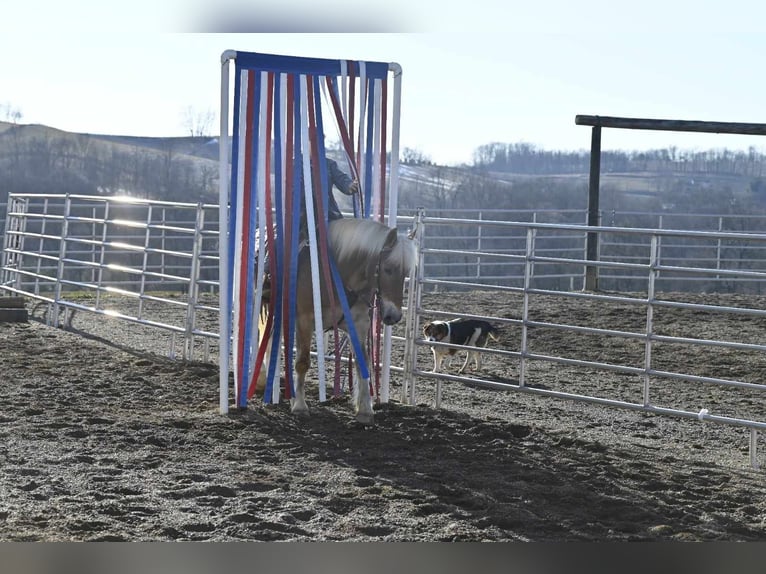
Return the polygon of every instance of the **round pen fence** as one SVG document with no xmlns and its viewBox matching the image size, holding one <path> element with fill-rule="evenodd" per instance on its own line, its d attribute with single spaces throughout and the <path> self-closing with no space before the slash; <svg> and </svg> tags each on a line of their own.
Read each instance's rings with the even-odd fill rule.
<svg viewBox="0 0 766 574">
<path fill-rule="evenodd" d="M 217 330 L 201 329 L 198 324 L 200 314 L 217 313 L 218 257 L 217 205 L 175 203 L 126 197 L 30 194 L 11 194 L 6 217 L 0 286 L 7 292 L 26 296 L 47 308 L 46 321 L 56 326 L 69 324 L 75 311 L 96 313 L 167 331 L 170 335 L 168 355 L 208 360 L 210 354 L 209 339 L 218 339 Z M 156 309 L 164 309 L 159 319 Z M 181 343 L 180 354 L 175 348 Z"/>
<path fill-rule="evenodd" d="M 451 382 L 581 401 L 646 412 L 739 426 L 749 429 L 750 464 L 757 466 L 757 431 L 766 429 L 763 413 L 764 371 L 732 368 L 739 362 L 760 367 L 766 360 L 760 327 L 751 335 L 736 332 L 740 321 L 766 322 L 766 301 L 758 297 L 739 296 L 735 307 L 715 295 L 716 285 L 742 283 L 748 293 L 761 293 L 766 277 L 765 258 L 749 257 L 745 265 L 738 259 L 693 260 L 678 262 L 672 251 L 679 244 L 691 244 L 719 250 L 733 249 L 760 254 L 766 246 L 765 234 L 600 227 L 421 217 L 417 223 L 421 240 L 421 267 L 410 296 L 407 329 L 402 340 L 406 344 L 402 400 L 415 405 L 417 379 L 434 379 L 436 407 L 441 405 L 442 383 Z M 492 379 L 435 372 L 425 367 L 431 346 L 465 352 L 465 347 L 425 341 L 420 331 L 425 318 L 447 320 L 461 317 L 487 320 L 513 333 L 502 348 L 481 349 L 482 353 L 502 361 L 511 375 Z M 512 235 L 524 244 L 503 253 L 453 248 L 446 242 L 436 249 L 429 240 L 437 229 L 478 226 Z M 587 235 L 596 232 L 602 245 L 622 243 L 636 246 L 634 254 L 619 260 L 590 261 L 576 251 L 555 255 L 548 249 L 540 250 L 541 238 L 549 238 L 552 232 L 578 238 L 583 244 Z M 472 261 L 502 261 L 511 271 L 502 282 L 433 277 L 429 272 L 434 261 L 447 257 L 460 257 Z M 581 277 L 594 265 L 604 286 L 611 281 L 632 281 L 630 292 L 593 292 L 550 287 L 550 280 L 558 273 Z M 705 372 L 681 372 L 675 361 L 678 346 L 705 355 L 720 351 L 723 359 Z M 697 393 L 691 409 L 665 405 L 674 403 L 666 381 L 681 381 Z M 707 395 L 710 386 L 747 394 L 747 408 L 730 407 Z M 488 292 L 497 306 L 512 312 L 494 316 L 471 314 L 471 299 Z M 711 287 L 710 296 L 703 294 L 691 303 L 681 293 L 665 288 L 683 281 Z M 612 326 L 590 326 L 587 319 L 616 311 Z M 546 369 L 535 369 L 542 364 L 572 371 L 565 383 L 556 384 L 558 377 Z M 548 319 L 551 301 L 563 302 L 564 315 L 556 323 Z M 582 392 L 580 383 L 595 376 L 600 382 L 609 372 L 611 381 Z M 690 334 L 674 333 L 680 323 L 679 312 L 690 313 Z M 422 302 L 429 293 L 439 292 L 439 306 L 429 307 Z M 716 327 L 723 320 L 736 334 L 726 339 Z M 444 296 L 451 292 L 464 293 L 454 304 Z M 575 323 L 578 309 L 587 307 L 584 321 Z M 742 374 L 741 378 L 725 377 L 730 372 Z"/>
<path fill-rule="evenodd" d="M 766 233 L 722 231 L 711 216 L 710 231 L 560 224 L 526 221 L 423 216 L 415 219 L 400 216 L 400 229 L 417 227 L 421 254 L 417 277 L 410 281 L 407 321 L 396 327 L 392 340 L 395 360 L 390 369 L 406 403 L 417 402 L 416 389 L 433 389 L 437 405 L 442 406 L 440 390 L 445 383 L 459 390 L 462 384 L 585 402 L 747 428 L 751 463 L 757 465 L 757 431 L 766 428 L 763 413 L 766 367 L 766 346 L 758 335 L 766 330 L 766 301 L 764 297 Z M 74 311 L 94 313 L 167 334 L 168 354 L 191 360 L 217 360 L 219 299 L 218 288 L 218 205 L 168 203 L 134 198 L 11 194 L 6 218 L 0 288 L 6 294 L 22 295 L 47 308 L 50 324 L 64 325 Z M 425 319 L 448 319 L 459 316 L 483 318 L 503 327 L 507 337 L 483 351 L 487 361 L 494 361 L 507 376 L 483 378 L 481 374 L 431 373 L 431 353 L 420 332 Z M 599 234 L 601 261 L 587 260 L 583 248 L 587 233 Z M 598 267 L 601 290 L 594 292 L 582 291 L 586 266 Z M 467 303 L 481 296 L 499 311 L 474 313 Z M 721 389 L 732 397 L 745 397 L 736 408 L 723 402 L 709 389 Z M 672 397 L 682 385 L 686 392 L 685 405 Z M 678 359 L 685 352 L 693 359 L 682 364 Z M 594 315 L 602 320 L 597 326 L 587 319 Z M 563 312 L 558 316 L 551 313 L 553 303 Z M 450 237 L 466 236 L 462 246 Z M 444 266 L 451 258 L 462 266 Z"/>
</svg>

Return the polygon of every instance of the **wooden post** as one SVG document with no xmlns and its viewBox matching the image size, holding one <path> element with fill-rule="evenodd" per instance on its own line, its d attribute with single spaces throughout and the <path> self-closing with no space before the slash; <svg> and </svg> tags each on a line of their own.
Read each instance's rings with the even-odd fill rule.
<svg viewBox="0 0 766 574">
<path fill-rule="evenodd" d="M 600 131 L 602 127 L 629 129 L 672 131 L 759 135 L 766 136 L 766 124 L 677 120 L 630 118 L 603 116 L 576 115 L 575 124 L 592 126 L 588 212 L 588 226 L 599 226 L 599 188 L 601 152 Z M 599 254 L 598 245 L 598 234 L 590 231 L 587 235 L 586 250 L 586 260 L 591 261 L 598 261 Z M 598 291 L 598 267 L 586 264 L 585 290 Z"/>
<path fill-rule="evenodd" d="M 679 120 L 651 119 L 602 116 L 578 115 L 574 118 L 576 125 L 586 125 L 612 128 L 669 131 L 737 134 L 754 135 L 766 135 L 766 124 L 760 123 L 719 122 L 705 121 Z"/>
<path fill-rule="evenodd" d="M 601 148 L 601 126 L 593 126 L 592 133 L 590 159 L 589 191 L 588 202 L 588 226 L 596 226 L 600 225 L 599 208 L 600 170 Z M 599 236 L 597 232 L 588 232 L 586 246 L 586 260 L 591 261 L 597 261 Z M 598 291 L 598 266 L 587 265 L 585 276 L 585 291 Z"/>
</svg>

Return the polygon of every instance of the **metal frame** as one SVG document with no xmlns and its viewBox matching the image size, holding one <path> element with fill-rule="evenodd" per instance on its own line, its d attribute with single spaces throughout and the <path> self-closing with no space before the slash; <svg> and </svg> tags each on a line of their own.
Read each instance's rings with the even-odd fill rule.
<svg viewBox="0 0 766 574">
<path fill-rule="evenodd" d="M 219 245 L 220 270 L 228 270 L 230 265 L 227 247 L 229 235 L 236 232 L 229 227 L 232 221 L 229 216 L 230 206 L 231 165 L 230 150 L 230 125 L 231 88 L 230 67 L 236 60 L 238 52 L 234 50 L 226 50 L 221 55 L 221 80 L 219 156 L 219 222 L 222 235 Z M 227 274 L 222 272 L 220 279 L 220 325 L 219 354 L 220 358 L 219 381 L 219 410 L 222 415 L 229 412 L 229 373 L 232 350 L 232 319 L 228 314 L 232 304 Z M 388 71 L 393 74 L 393 89 L 391 141 L 391 153 L 388 196 L 387 224 L 391 227 L 397 227 L 397 217 L 399 165 L 399 144 L 402 67 L 397 63 L 388 63 Z M 391 346 L 391 327 L 385 327 L 383 331 L 383 353 L 381 389 L 381 401 L 387 402 L 389 394 L 389 369 Z M 323 357 L 322 348 L 321 322 L 316 320 L 317 330 L 316 336 L 317 346 L 320 351 L 320 368 Z M 315 252 L 317 242 L 310 242 L 312 267 L 318 259 Z M 325 392 L 322 384 L 323 372 L 320 376 L 320 397 Z M 319 313 L 319 305 L 315 305 L 315 312 Z M 318 270 L 314 276 L 318 278 Z"/>
</svg>

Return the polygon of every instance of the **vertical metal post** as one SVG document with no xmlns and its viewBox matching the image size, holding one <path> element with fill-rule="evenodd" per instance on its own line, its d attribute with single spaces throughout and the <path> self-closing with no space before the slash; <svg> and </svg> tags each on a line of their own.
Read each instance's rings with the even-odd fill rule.
<svg viewBox="0 0 766 574">
<path fill-rule="evenodd" d="M 535 275 L 535 262 L 531 260 L 530 264 L 531 266 L 529 270 L 529 274 L 530 282 Z M 534 228 L 535 232 L 532 239 L 533 244 L 532 245 L 532 252 L 527 256 L 530 257 L 535 254 L 534 242 L 537 240 L 537 228 Z M 537 213 L 536 211 L 532 213 L 532 224 L 537 223 Z M 529 289 L 528 285 L 525 289 Z"/>
<path fill-rule="evenodd" d="M 652 235 L 651 240 L 649 271 L 647 291 L 647 304 L 645 349 L 643 383 L 643 404 L 645 407 L 650 405 L 650 378 L 649 371 L 651 370 L 652 352 L 653 316 L 653 303 L 655 295 L 655 285 L 658 272 L 656 268 L 659 262 L 660 246 L 659 237 L 656 235 Z"/>
<path fill-rule="evenodd" d="M 229 411 L 229 373 L 231 346 L 231 298 L 228 278 L 229 258 L 228 254 L 230 161 L 229 154 L 229 61 L 235 58 L 236 52 L 226 50 L 221 57 L 221 83 L 219 153 L 219 235 L 218 239 L 219 257 L 219 412 L 226 415 Z"/>
<path fill-rule="evenodd" d="M 533 265 L 532 258 L 534 254 L 534 247 L 536 230 L 532 226 L 527 230 L 525 266 L 522 318 L 521 347 L 520 352 L 519 375 L 519 387 L 525 387 L 526 371 L 526 358 L 528 351 L 528 333 L 529 297 L 529 291 L 531 284 L 533 269 Z"/>
<path fill-rule="evenodd" d="M 750 432 L 749 451 L 751 468 L 758 470 L 759 466 L 757 458 L 757 442 L 758 432 L 756 428 L 751 428 Z"/>
<path fill-rule="evenodd" d="M 393 73 L 394 81 L 393 92 L 390 165 L 389 172 L 389 193 L 388 218 L 387 225 L 392 228 L 397 228 L 398 204 L 399 173 L 400 118 L 402 79 L 402 69 L 397 63 L 389 63 L 389 70 Z M 392 344 L 392 327 L 386 324 L 383 328 L 383 342 L 381 368 L 380 399 L 381 403 L 388 403 L 390 395 L 390 368 Z"/>
<path fill-rule="evenodd" d="M 56 281 L 54 292 L 53 314 L 52 323 L 53 327 L 59 327 L 59 302 L 62 297 L 62 283 L 64 272 L 64 260 L 66 257 L 66 244 L 68 236 L 68 227 L 71 209 L 71 199 L 69 194 L 66 194 L 64 214 L 62 225 L 62 232 L 59 245 L 59 253 L 57 265 Z"/>
<path fill-rule="evenodd" d="M 13 216 L 12 214 L 16 211 L 14 208 L 15 200 L 9 197 L 9 199 L 6 205 L 6 215 L 4 225 L 3 244 L 3 248 L 1 261 L 2 265 L 2 276 L 0 276 L 0 285 L 12 284 L 11 277 L 10 267 L 11 265 L 11 256 L 8 251 L 11 234 L 9 233 L 12 227 L 11 220 Z"/>
<path fill-rule="evenodd" d="M 423 273 L 422 254 L 423 237 L 425 229 L 423 221 L 424 213 L 423 208 L 419 208 L 416 214 L 412 238 L 416 246 L 416 253 L 415 268 L 410 270 L 407 304 L 407 313 L 405 325 L 405 343 L 401 400 L 403 404 L 414 404 L 415 383 L 413 374 L 417 364 L 417 352 L 415 342 L 418 335 Z"/>
<path fill-rule="evenodd" d="M 46 227 L 49 202 L 47 198 L 43 202 L 42 216 L 40 227 L 40 238 L 38 244 L 38 254 L 36 268 L 36 274 L 34 286 L 34 294 L 39 296 L 40 290 L 40 276 L 42 268 L 43 255 L 45 248 L 45 243 Z"/>
<path fill-rule="evenodd" d="M 161 218 L 160 222 L 162 227 L 161 236 L 160 234 L 161 240 L 160 267 L 161 269 L 165 270 L 165 264 L 166 260 L 165 256 L 166 250 L 166 234 L 167 232 L 166 227 L 167 223 L 166 212 L 166 208 L 163 207 L 161 210 Z M 160 279 L 164 282 L 164 277 Z"/>
<path fill-rule="evenodd" d="M 146 275 L 148 263 L 148 253 L 151 236 L 152 206 L 150 203 L 147 207 L 146 225 L 143 251 L 141 275 L 140 274 L 139 287 L 138 318 L 141 319 L 143 315 L 143 309 L 146 281 Z M 162 270 L 165 269 L 163 264 Z M 164 228 L 162 232 L 164 236 Z"/>
<path fill-rule="evenodd" d="M 22 274 L 20 273 L 23 263 L 24 239 L 28 209 L 28 200 L 9 197 L 7 205 L 3 242 L 2 263 L 3 272 L 0 280 L 2 285 L 12 285 L 18 290 L 22 290 Z M 11 253 L 9 249 L 14 249 L 18 253 Z M 40 259 L 38 257 L 38 267 Z"/>
<path fill-rule="evenodd" d="M 720 237 L 717 239 L 716 258 L 716 269 L 720 270 L 721 268 L 722 241 Z M 719 217 L 718 222 L 718 231 L 719 233 L 723 231 L 723 217 Z M 716 280 L 720 280 L 721 276 L 720 274 L 716 274 Z"/>
<path fill-rule="evenodd" d="M 19 219 L 17 230 L 19 233 L 17 245 L 19 252 L 15 262 L 17 271 L 21 270 L 24 262 L 24 253 L 26 250 L 26 237 L 27 227 L 29 220 L 27 216 L 29 209 L 29 200 L 23 200 L 19 202 L 19 211 L 23 212 L 23 216 Z M 20 290 L 22 289 L 23 277 L 21 273 L 17 272 L 15 284 L 16 288 Z"/>
<path fill-rule="evenodd" d="M 601 127 L 596 125 L 592 129 L 588 205 L 588 219 L 587 226 L 596 227 L 600 225 L 599 218 L 600 163 L 601 157 Z M 590 232 L 587 234 L 586 255 L 587 261 L 598 261 L 598 245 L 599 237 L 597 232 Z M 585 291 L 598 291 L 598 267 L 593 265 L 586 265 Z"/>
<path fill-rule="evenodd" d="M 482 227 L 481 222 L 477 227 L 477 251 L 482 252 Z M 479 279 L 481 278 L 481 256 L 477 256 L 476 273 L 476 278 Z M 480 210 L 478 216 L 479 221 L 482 221 L 482 213 Z"/>
<path fill-rule="evenodd" d="M 90 279 L 91 283 L 96 283 L 97 272 L 96 263 L 96 244 L 94 241 L 90 247 L 92 268 L 91 268 Z M 95 238 L 97 235 L 97 224 L 96 220 L 97 216 L 97 207 L 94 205 L 91 209 L 91 237 Z"/>
<path fill-rule="evenodd" d="M 196 310 L 199 292 L 200 259 L 202 251 L 202 244 L 204 225 L 204 210 L 202 202 L 199 202 L 197 206 L 190 272 L 187 303 L 186 326 L 186 335 L 183 354 L 184 360 L 193 360 L 194 344 L 194 334 L 196 318 Z"/>
<path fill-rule="evenodd" d="M 0 276 L 0 285 L 10 284 L 10 271 L 5 268 L 10 267 L 10 255 L 7 250 L 9 246 L 9 230 L 11 229 L 10 220 L 12 216 L 11 214 L 14 210 L 13 207 L 14 201 L 10 198 L 6 205 L 6 215 L 4 223 L 3 246 L 3 250 L 0 258 L 0 262 L 2 266 L 2 273 Z"/>
<path fill-rule="evenodd" d="M 660 255 L 662 247 L 662 236 L 657 236 L 657 249 L 656 247 L 657 256 L 656 260 L 653 264 L 658 268 L 661 263 L 661 259 Z M 660 214 L 658 220 L 658 229 L 664 229 L 664 219 L 662 214 Z M 655 280 L 660 278 L 661 274 L 660 270 L 655 268 Z"/>
<path fill-rule="evenodd" d="M 110 209 L 110 203 L 107 198 L 104 203 L 104 213 L 102 225 L 102 234 L 100 248 L 100 253 L 98 269 L 98 277 L 96 289 L 96 299 L 94 305 L 97 310 L 99 308 L 101 291 L 103 280 L 103 273 L 105 262 L 105 249 L 107 237 L 107 232 Z"/>
</svg>

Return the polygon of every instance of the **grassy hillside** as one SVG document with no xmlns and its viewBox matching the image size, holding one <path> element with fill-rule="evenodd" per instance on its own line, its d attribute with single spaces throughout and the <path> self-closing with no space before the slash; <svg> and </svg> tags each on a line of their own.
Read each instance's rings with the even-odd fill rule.
<svg viewBox="0 0 766 574">
<path fill-rule="evenodd" d="M 218 201 L 218 140 L 210 137 L 154 138 L 68 132 L 41 125 L 22 125 L 0 122 L 0 203 L 11 192 L 34 193 L 124 194 L 176 201 Z M 587 205 L 588 173 L 586 158 L 519 148 L 527 162 L 509 160 L 501 165 L 450 167 L 419 163 L 401 163 L 399 203 L 402 208 L 506 209 L 585 209 Z M 696 154 L 681 162 L 665 153 L 617 154 L 611 152 L 602 158 L 601 209 L 700 212 L 761 212 L 766 201 L 766 180 L 751 174 L 760 174 L 761 166 L 751 161 L 738 171 L 734 155 Z M 529 168 L 523 173 L 512 171 L 514 164 Z M 540 173 L 528 173 L 540 164 Z"/>
<path fill-rule="evenodd" d="M 31 193 L 97 193 L 109 194 L 122 193 L 143 197 L 184 201 L 211 200 L 215 198 L 218 172 L 217 143 L 211 143 L 210 138 L 143 138 L 94 134 L 72 133 L 40 125 L 16 125 L 0 121 L 0 200 L 4 200 L 8 192 Z"/>
</svg>

